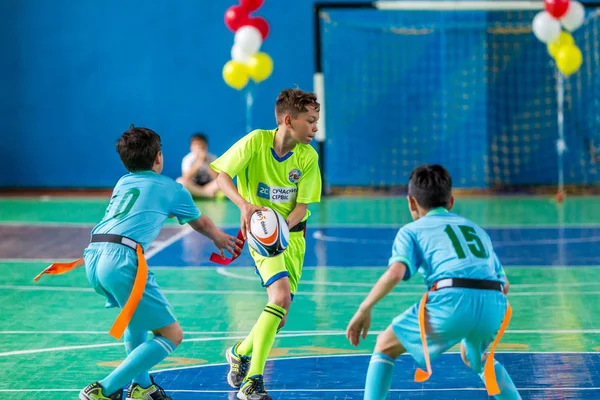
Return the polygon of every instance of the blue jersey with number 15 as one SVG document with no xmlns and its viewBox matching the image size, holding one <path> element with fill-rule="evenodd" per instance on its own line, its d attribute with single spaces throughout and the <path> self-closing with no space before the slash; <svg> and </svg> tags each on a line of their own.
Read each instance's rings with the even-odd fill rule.
<svg viewBox="0 0 600 400">
<path fill-rule="evenodd" d="M 438 280 L 448 278 L 464 278 L 499 281 L 503 283 L 504 270 L 494 251 L 490 238 L 484 230 L 472 222 L 443 208 L 437 208 L 429 212 L 426 216 L 406 225 L 400 229 L 395 239 L 389 265 L 395 262 L 402 262 L 408 267 L 404 279 L 408 280 L 418 271 L 424 276 L 426 285 L 430 287 Z"/>
<path fill-rule="evenodd" d="M 181 225 L 199 218 L 201 214 L 187 189 L 170 178 L 151 171 L 140 171 L 125 175 L 118 182 L 113 191 L 111 199 L 104 216 L 100 223 L 93 228 L 92 234 L 113 234 L 125 236 L 141 244 L 145 250 L 158 235 L 163 225 L 170 216 L 176 217 Z"/>
</svg>

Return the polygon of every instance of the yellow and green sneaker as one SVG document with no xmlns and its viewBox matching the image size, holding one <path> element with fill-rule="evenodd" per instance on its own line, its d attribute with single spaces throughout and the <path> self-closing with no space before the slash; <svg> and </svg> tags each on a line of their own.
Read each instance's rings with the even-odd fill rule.
<svg viewBox="0 0 600 400">
<path fill-rule="evenodd" d="M 153 378 L 151 376 L 152 385 L 146 388 L 142 388 L 138 383 L 132 383 L 128 389 L 127 394 L 126 400 L 136 400 L 140 399 L 147 400 L 172 400 L 159 385 L 155 383 Z"/>
<path fill-rule="evenodd" d="M 111 395 L 107 396 L 103 393 L 103 388 L 98 381 L 94 383 L 89 385 L 80 391 L 79 396 L 79 400 L 122 400 L 123 390 L 119 390 Z"/>
</svg>

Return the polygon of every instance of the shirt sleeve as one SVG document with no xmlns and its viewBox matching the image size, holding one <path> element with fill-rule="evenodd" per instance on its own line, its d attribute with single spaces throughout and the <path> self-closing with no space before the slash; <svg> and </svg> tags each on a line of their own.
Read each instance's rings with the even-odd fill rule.
<svg viewBox="0 0 600 400">
<path fill-rule="evenodd" d="M 190 153 L 183 158 L 182 163 L 182 173 L 185 173 L 189 171 L 192 167 L 195 160 L 194 154 Z"/>
<path fill-rule="evenodd" d="M 320 170 L 318 166 L 318 158 L 315 156 L 304 172 L 303 175 L 298 183 L 298 194 L 296 202 L 306 204 L 320 202 L 321 197 L 322 185 Z"/>
<path fill-rule="evenodd" d="M 247 165 L 252 155 L 259 145 L 259 131 L 253 131 L 238 141 L 221 156 L 211 163 L 211 168 L 217 172 L 225 172 L 232 178 L 238 175 Z"/>
<path fill-rule="evenodd" d="M 389 260 L 388 265 L 389 266 L 396 262 L 404 263 L 407 267 L 403 280 L 409 280 L 417 271 L 419 266 L 414 236 L 411 232 L 403 227 L 398 232 L 395 239 L 392 250 L 392 255 Z"/>
<path fill-rule="evenodd" d="M 178 183 L 177 192 L 173 200 L 169 214 L 177 218 L 180 225 L 182 225 L 201 217 L 201 213 L 194 203 L 191 195 L 187 189 Z"/>
</svg>

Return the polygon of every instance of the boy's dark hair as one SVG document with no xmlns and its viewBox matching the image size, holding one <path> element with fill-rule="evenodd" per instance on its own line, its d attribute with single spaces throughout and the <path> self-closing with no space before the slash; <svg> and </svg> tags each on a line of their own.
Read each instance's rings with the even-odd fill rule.
<svg viewBox="0 0 600 400">
<path fill-rule="evenodd" d="M 203 141 L 208 147 L 208 140 L 207 136 L 204 133 L 198 132 L 194 134 L 193 134 L 190 139 L 190 142 L 197 141 L 195 140 Z"/>
<path fill-rule="evenodd" d="M 159 135 L 150 129 L 135 127 L 133 125 L 117 140 L 116 148 L 121 160 L 128 171 L 133 172 L 145 170 L 151 170 L 157 155 L 161 150 L 161 140 Z"/>
<path fill-rule="evenodd" d="M 311 92 L 307 92 L 297 89 L 283 89 L 277 97 L 275 108 L 276 119 L 278 124 L 282 123 L 281 118 L 284 114 L 290 114 L 295 118 L 300 114 L 308 111 L 307 106 L 313 106 L 316 111 L 320 111 L 320 105 L 317 101 L 317 95 Z"/>
<path fill-rule="evenodd" d="M 425 164 L 415 168 L 411 173 L 408 186 L 408 195 L 414 198 L 420 206 L 426 209 L 433 209 L 439 207 L 449 208 L 452 192 L 452 179 L 449 173 L 443 166 L 435 164 L 433 165 Z"/>
</svg>

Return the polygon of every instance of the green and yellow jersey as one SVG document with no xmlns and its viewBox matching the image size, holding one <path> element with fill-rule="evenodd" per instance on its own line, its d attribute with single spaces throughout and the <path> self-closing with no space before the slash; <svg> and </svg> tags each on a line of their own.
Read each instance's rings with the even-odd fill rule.
<svg viewBox="0 0 600 400">
<path fill-rule="evenodd" d="M 219 158 L 210 164 L 216 172 L 225 172 L 231 177 L 238 177 L 238 191 L 243 198 L 250 203 L 275 209 L 286 219 L 298 202 L 307 204 L 320 201 L 321 189 L 321 179 L 318 164 L 318 155 L 312 146 L 299 143 L 288 153 L 282 157 L 278 157 L 273 147 L 276 130 L 254 130 L 241 139 Z M 311 214 L 307 211 L 305 219 Z"/>
</svg>

